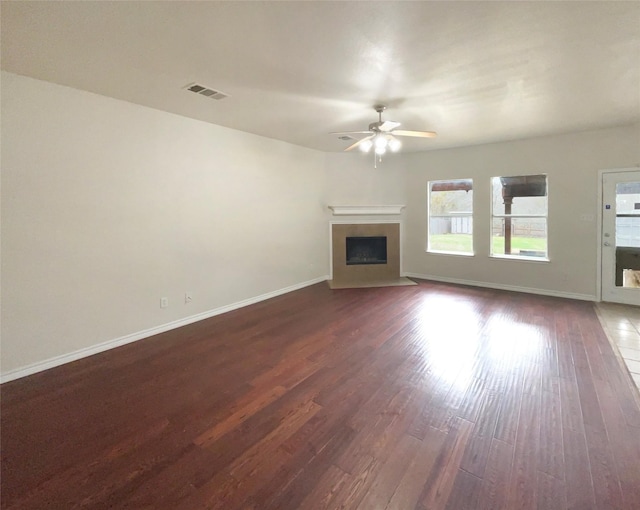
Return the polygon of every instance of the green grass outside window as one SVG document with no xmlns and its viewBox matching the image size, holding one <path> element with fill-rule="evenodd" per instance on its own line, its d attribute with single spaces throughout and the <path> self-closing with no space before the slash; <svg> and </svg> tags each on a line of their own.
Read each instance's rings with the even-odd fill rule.
<svg viewBox="0 0 640 510">
<path fill-rule="evenodd" d="M 469 253 L 473 253 L 472 238 L 472 234 L 439 234 L 430 236 L 430 250 L 439 251 Z M 546 255 L 547 245 L 546 239 L 540 238 L 512 237 L 512 254 L 516 254 L 523 250 L 534 252 L 540 252 Z M 492 237 L 492 254 L 504 254 L 504 237 Z"/>
</svg>

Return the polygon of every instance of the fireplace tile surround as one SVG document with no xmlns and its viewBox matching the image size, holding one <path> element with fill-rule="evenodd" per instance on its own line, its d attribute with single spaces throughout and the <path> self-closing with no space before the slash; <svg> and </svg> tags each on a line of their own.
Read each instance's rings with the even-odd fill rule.
<svg viewBox="0 0 640 510">
<path fill-rule="evenodd" d="M 378 282 L 392 282 L 400 279 L 400 222 L 385 222 L 371 223 L 331 223 L 331 232 L 332 282 L 337 285 L 364 284 Z M 346 258 L 346 237 L 387 237 L 387 264 L 380 264 L 348 265 Z"/>
</svg>

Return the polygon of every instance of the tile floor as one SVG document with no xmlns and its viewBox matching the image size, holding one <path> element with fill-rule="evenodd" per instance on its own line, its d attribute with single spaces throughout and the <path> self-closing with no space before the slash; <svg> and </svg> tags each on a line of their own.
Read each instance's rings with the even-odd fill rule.
<svg viewBox="0 0 640 510">
<path fill-rule="evenodd" d="M 597 303 L 596 308 L 600 321 L 611 342 L 616 346 L 620 354 L 624 360 L 638 388 L 640 389 L 640 307 L 623 305 L 608 303 Z"/>
</svg>

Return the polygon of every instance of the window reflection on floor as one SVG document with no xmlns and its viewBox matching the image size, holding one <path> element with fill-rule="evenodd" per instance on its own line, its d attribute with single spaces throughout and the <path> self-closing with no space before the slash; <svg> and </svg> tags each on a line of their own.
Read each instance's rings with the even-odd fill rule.
<svg viewBox="0 0 640 510">
<path fill-rule="evenodd" d="M 482 328 L 481 314 L 488 311 L 478 309 L 478 303 L 468 302 L 459 298 L 440 295 L 424 296 L 418 320 L 420 332 L 420 350 L 425 358 L 426 370 L 429 374 L 436 376 L 441 382 L 451 386 L 451 391 L 466 392 L 475 374 L 489 372 L 508 375 L 524 363 L 535 363 L 540 361 L 549 345 L 544 328 L 528 323 L 522 322 L 522 318 L 505 313 L 504 309 L 496 312 Z M 482 368 L 475 365 L 482 363 Z"/>
<path fill-rule="evenodd" d="M 487 347 L 489 356 L 497 362 L 507 362 L 506 367 L 517 361 L 536 361 L 540 359 L 546 344 L 544 330 L 534 325 L 521 322 L 517 322 L 517 318 L 499 314 L 489 319 L 489 331 L 487 337 Z"/>
<path fill-rule="evenodd" d="M 419 318 L 419 325 L 423 341 L 421 347 L 428 366 L 428 372 L 444 382 L 453 386 L 453 390 L 465 392 L 472 378 L 474 362 L 477 358 L 477 352 L 480 347 L 481 328 L 480 316 L 476 304 L 454 297 L 438 295 L 424 297 Z"/>
</svg>

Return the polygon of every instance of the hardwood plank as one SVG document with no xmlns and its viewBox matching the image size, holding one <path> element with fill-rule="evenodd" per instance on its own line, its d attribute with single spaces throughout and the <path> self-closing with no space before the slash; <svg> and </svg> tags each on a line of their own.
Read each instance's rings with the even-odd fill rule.
<svg viewBox="0 0 640 510">
<path fill-rule="evenodd" d="M 566 475 L 566 497 L 568 509 L 597 509 L 591 474 L 591 470 L 587 448 L 586 439 L 584 434 L 568 428 L 563 428 Z M 582 490 L 577 489 L 582 486 Z"/>
<path fill-rule="evenodd" d="M 482 480 L 479 478 L 461 469 L 459 469 L 451 491 L 451 497 L 448 498 L 446 508 L 448 510 L 476 510 L 478 502 L 477 499 L 480 493 Z"/>
<path fill-rule="evenodd" d="M 226 471 L 219 471 L 203 485 L 195 488 L 192 492 L 173 507 L 177 510 L 187 510 L 195 508 L 206 508 L 210 510 L 225 508 L 228 503 L 236 507 L 240 492 L 240 482 L 234 478 Z"/>
<path fill-rule="evenodd" d="M 158 505 L 158 494 L 162 494 L 162 506 L 176 508 L 183 506 L 185 502 L 190 502 L 194 496 L 200 492 L 202 486 L 208 484 L 213 477 L 216 484 L 216 493 L 222 488 L 223 478 L 229 483 L 232 479 L 224 472 L 210 469 L 211 464 L 216 461 L 211 453 L 192 444 L 175 462 L 167 464 L 130 491 L 129 495 L 116 501 L 110 501 L 111 507 L 126 506 L 133 508 L 152 508 Z"/>
<path fill-rule="evenodd" d="M 386 507 L 386 510 L 403 510 L 415 507 L 425 484 L 434 467 L 436 460 L 441 453 L 447 434 L 439 430 L 431 428 L 425 432 L 424 438 L 416 449 L 416 453 L 403 475 L 403 476 L 394 493 Z"/>
<path fill-rule="evenodd" d="M 199 446 L 205 447 L 211 444 L 230 431 L 236 428 L 250 417 L 286 393 L 286 388 L 279 386 L 265 391 L 259 391 L 257 396 L 252 395 L 247 399 L 247 403 L 241 406 L 232 414 L 223 421 L 216 424 L 215 426 L 201 434 L 194 439 L 194 443 Z"/>
<path fill-rule="evenodd" d="M 366 494 L 355 509 L 360 510 L 368 510 L 372 508 L 383 508 L 387 507 L 407 468 L 412 462 L 420 446 L 421 441 L 410 435 L 403 435 L 398 441 L 382 467 L 373 480 Z"/>
<path fill-rule="evenodd" d="M 307 401 L 291 411 L 282 421 L 280 425 L 237 458 L 229 467 L 229 471 L 232 476 L 239 479 L 249 476 L 261 463 L 270 462 L 273 454 L 285 440 L 291 436 L 322 408 L 313 401 Z"/>
<path fill-rule="evenodd" d="M 580 402 L 578 383 L 574 375 L 574 379 L 562 379 L 561 384 L 561 404 L 563 447 L 565 469 L 566 491 L 566 501 L 568 509 L 596 509 L 595 496 L 587 447 L 583 418 Z M 577 487 L 583 487 L 580 492 Z"/>
<path fill-rule="evenodd" d="M 585 425 L 601 431 L 604 431 L 604 423 L 594 386 L 591 372 L 587 368 L 576 366 L 576 375 L 582 413 L 582 420 Z"/>
<path fill-rule="evenodd" d="M 475 423 L 478 418 L 478 414 L 485 402 L 486 384 L 486 380 L 483 378 L 474 377 L 468 387 L 460 406 L 455 414 L 461 418 L 471 422 Z"/>
<path fill-rule="evenodd" d="M 433 510 L 445 508 L 451 494 L 455 480 L 457 476 L 462 458 L 473 427 L 470 422 L 457 418 L 445 441 L 445 446 L 436 460 L 438 470 L 433 470 L 426 482 L 423 492 L 419 500 L 419 505 L 425 509 Z"/>
<path fill-rule="evenodd" d="M 409 428 L 408 433 L 419 439 L 423 439 L 430 428 L 434 428 L 441 429 L 448 421 L 453 419 L 453 413 L 449 411 L 446 406 L 446 396 L 451 390 L 454 381 L 433 380 L 438 378 L 431 376 L 428 380 L 428 387 L 430 396 L 423 401 L 422 406 Z"/>
<path fill-rule="evenodd" d="M 313 489 L 306 496 L 299 506 L 299 510 L 325 510 L 337 507 L 335 502 L 337 494 L 342 490 L 349 479 L 350 475 L 334 465 L 330 465 Z"/>
<path fill-rule="evenodd" d="M 538 460 L 537 455 L 539 443 L 541 390 L 523 393 L 523 400 L 517 428 L 517 434 L 514 446 L 514 459 L 508 489 L 507 503 L 509 507 L 521 509 L 536 508 L 537 504 L 537 476 Z"/>
<path fill-rule="evenodd" d="M 499 415 L 495 430 L 494 437 L 510 444 L 514 444 L 517 431 L 518 418 L 520 411 L 524 386 L 524 379 L 521 371 L 513 369 L 509 375 L 508 381 L 502 401 Z"/>
<path fill-rule="evenodd" d="M 346 447 L 337 461 L 337 465 L 347 472 L 353 473 L 354 468 L 359 462 L 359 458 L 366 456 L 372 456 L 376 458 L 386 458 L 387 453 L 394 447 L 395 443 L 402 435 L 417 412 L 416 408 L 410 406 L 416 395 L 413 389 L 401 387 L 383 409 L 370 416 L 369 426 L 365 427 L 357 433 L 350 445 Z"/>
<path fill-rule="evenodd" d="M 332 503 L 331 508 L 340 509 L 352 509 L 356 507 L 365 496 L 373 481 L 382 467 L 383 463 L 382 461 L 370 456 L 363 456 L 358 459 L 358 463 L 353 469 L 353 471 L 348 478 L 343 487 L 336 495 Z"/>
<path fill-rule="evenodd" d="M 597 509 L 617 509 L 622 508 L 622 496 L 619 479 L 613 456 L 610 450 L 609 441 L 604 430 L 597 429 L 585 424 L 585 431 L 588 448 L 588 452 L 594 489 L 596 504 Z"/>
<path fill-rule="evenodd" d="M 461 469 L 480 478 L 484 477 L 483 476 L 496 426 L 501 404 L 501 395 L 493 393 L 488 393 L 483 400 L 480 416 L 475 424 L 468 444 L 465 450 L 461 463 Z"/>
<path fill-rule="evenodd" d="M 507 509 L 507 498 L 508 494 L 505 489 L 508 487 L 512 469 L 514 454 L 514 446 L 498 439 L 493 439 L 491 444 L 483 478 L 483 482 L 479 496 L 478 505 L 478 510 L 496 510 Z"/>
<path fill-rule="evenodd" d="M 313 456 L 307 462 L 307 455 L 302 455 L 282 467 L 268 485 L 264 487 L 248 500 L 252 504 L 257 508 L 267 510 L 287 508 L 296 509 L 315 486 L 324 473 L 334 464 L 341 451 L 352 439 L 355 431 L 346 426 L 340 425 L 325 432 Z"/>
<path fill-rule="evenodd" d="M 563 481 L 539 470 L 538 475 L 537 484 L 538 488 L 537 497 L 537 510 L 556 510 L 560 508 L 567 508 L 566 499 L 565 486 Z"/>
<path fill-rule="evenodd" d="M 540 428 L 537 452 L 537 463 L 538 469 L 548 475 L 560 480 L 564 481 L 565 477 L 565 471 L 563 451 L 562 425 L 561 406 L 560 395 L 552 391 L 541 391 Z"/>
<path fill-rule="evenodd" d="M 250 381 L 251 385 L 257 388 L 274 387 L 282 387 L 289 389 L 293 387 L 301 382 L 321 368 L 321 365 L 310 361 L 296 353 L 296 355 L 290 358 L 284 358 L 273 368 L 262 373 L 254 379 Z"/>
</svg>

